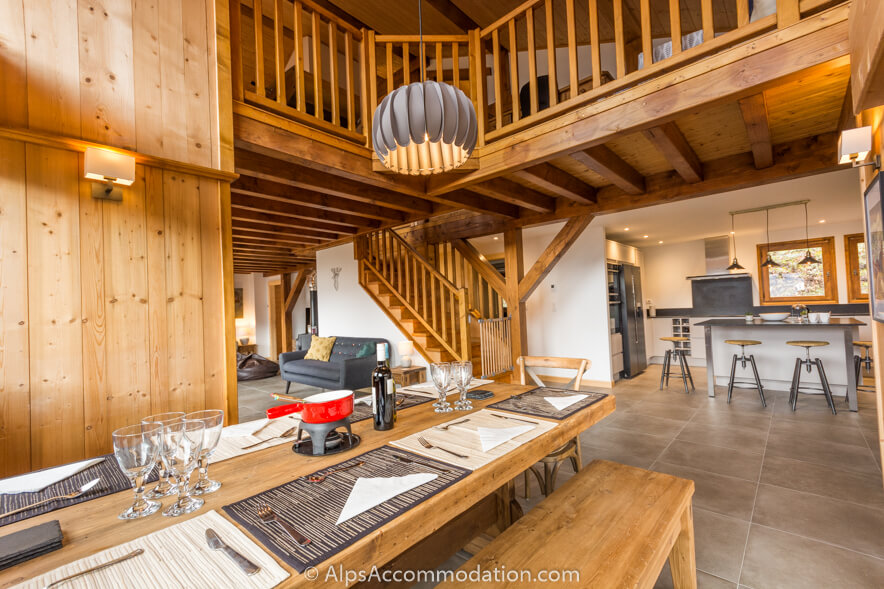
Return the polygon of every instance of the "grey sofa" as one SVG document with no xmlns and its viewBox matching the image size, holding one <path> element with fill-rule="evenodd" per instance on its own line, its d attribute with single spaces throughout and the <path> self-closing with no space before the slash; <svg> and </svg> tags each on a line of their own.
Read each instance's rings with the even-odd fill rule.
<svg viewBox="0 0 884 589">
<path fill-rule="evenodd" d="M 375 348 L 377 343 L 390 344 L 387 340 L 380 338 L 337 337 L 328 362 L 304 359 L 311 342 L 311 334 L 300 334 L 297 340 L 297 350 L 279 354 L 280 374 L 286 382 L 286 394 L 292 382 L 328 389 L 347 389 L 354 390 L 371 386 L 371 374 L 377 363 Z M 364 357 L 356 357 L 366 343 L 372 344 L 370 354 Z"/>
</svg>

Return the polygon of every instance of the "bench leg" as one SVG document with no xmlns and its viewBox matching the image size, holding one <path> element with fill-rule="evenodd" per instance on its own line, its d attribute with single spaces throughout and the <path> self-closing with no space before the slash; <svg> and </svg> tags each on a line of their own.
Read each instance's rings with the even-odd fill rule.
<svg viewBox="0 0 884 589">
<path fill-rule="evenodd" d="M 681 530 L 670 552 L 669 560 L 673 581 L 674 589 L 696 589 L 697 585 L 695 549 L 692 507 L 689 503 L 681 517 Z"/>
</svg>

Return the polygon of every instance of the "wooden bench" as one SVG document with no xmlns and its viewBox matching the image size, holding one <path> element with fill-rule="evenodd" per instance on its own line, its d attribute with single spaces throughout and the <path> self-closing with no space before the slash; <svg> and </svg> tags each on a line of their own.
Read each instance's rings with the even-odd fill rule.
<svg viewBox="0 0 884 589">
<path fill-rule="evenodd" d="M 669 559 L 674 585 L 678 589 L 696 587 L 696 575 L 692 509 L 693 481 L 602 460 L 595 460 L 496 538 L 456 572 L 464 575 L 477 570 L 493 574 L 495 568 L 506 572 L 529 571 L 532 576 L 545 571 L 578 571 L 580 580 L 563 576 L 558 584 L 549 576 L 550 586 L 610 588 L 626 587 L 647 588 L 653 587 L 665 563 Z M 525 577 L 519 580 L 486 578 L 462 581 L 456 577 L 439 586 L 464 586 L 480 583 L 482 587 L 528 587 L 541 585 L 538 581 Z"/>
</svg>

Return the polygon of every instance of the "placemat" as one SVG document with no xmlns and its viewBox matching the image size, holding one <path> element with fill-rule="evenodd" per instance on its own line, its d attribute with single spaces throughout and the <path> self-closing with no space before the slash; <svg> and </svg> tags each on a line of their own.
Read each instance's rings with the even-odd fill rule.
<svg viewBox="0 0 884 589">
<path fill-rule="evenodd" d="M 401 401 L 401 405 L 397 405 L 396 410 L 400 411 L 407 408 L 433 401 L 435 399 L 420 395 L 409 394 L 396 391 L 397 404 Z M 350 418 L 350 423 L 355 423 L 363 420 L 372 418 L 372 408 L 370 403 L 358 403 L 354 405 L 354 410 Z"/>
<path fill-rule="evenodd" d="M 73 499 L 62 499 L 47 503 L 17 514 L 0 518 L 0 527 L 45 513 L 115 493 L 132 487 L 128 478 L 119 467 L 113 454 L 107 454 L 103 462 L 92 466 L 68 478 L 51 485 L 42 491 L 0 495 L 0 513 L 4 513 L 50 497 L 66 495 L 74 492 L 86 483 L 99 477 L 102 481 L 83 495 Z M 156 467 L 147 478 L 146 487 L 158 479 L 158 473 Z M 121 503 L 121 512 L 126 506 Z"/>
<path fill-rule="evenodd" d="M 422 396 L 427 396 L 436 399 L 438 396 L 435 385 L 429 381 L 424 383 L 398 388 L 396 392 L 405 392 Z M 493 383 L 493 380 L 473 379 L 467 390 L 472 390 Z M 450 384 L 447 395 L 449 396 L 458 392 L 455 386 Z"/>
<path fill-rule="evenodd" d="M 92 572 L 64 583 L 64 589 L 86 588 L 93 589 L 152 589 L 174 587 L 200 588 L 205 587 L 234 589 L 239 588 L 269 589 L 279 584 L 290 576 L 273 558 L 217 512 L 211 511 L 199 516 L 60 567 L 16 586 L 20 589 L 39 589 L 54 581 L 125 555 L 139 548 L 144 550 L 143 554 L 99 571 Z M 211 527 L 224 542 L 262 569 L 252 576 L 247 576 L 224 552 L 212 550 L 206 545 L 205 530 Z"/>
<path fill-rule="evenodd" d="M 483 409 L 473 413 L 459 415 L 453 414 L 448 424 L 468 419 L 465 423 L 450 426 L 446 431 L 439 428 L 445 424 L 432 427 L 390 443 L 396 447 L 406 449 L 420 455 L 472 470 L 479 468 L 506 454 L 528 441 L 556 427 L 557 423 L 540 419 L 523 419 L 504 413 Z M 535 428 L 485 452 L 481 451 L 481 444 L 477 431 L 477 427 L 494 428 L 508 428 L 530 424 L 526 422 L 536 423 Z M 417 437 L 422 437 L 429 443 L 468 457 L 464 458 L 456 457 L 441 449 L 427 449 L 420 444 Z"/>
<path fill-rule="evenodd" d="M 571 415 L 604 399 L 609 394 L 583 391 L 576 391 L 546 387 L 539 387 L 487 406 L 491 408 L 556 420 L 563 420 Z M 559 411 L 543 398 L 547 397 L 565 397 L 579 394 L 587 397 Z"/>
<path fill-rule="evenodd" d="M 364 461 L 364 465 L 329 475 L 323 483 L 309 483 L 305 476 L 224 507 L 225 512 L 244 527 L 267 548 L 299 572 L 324 561 L 338 552 L 400 515 L 466 476 L 469 471 L 386 446 L 382 446 L 317 472 L 321 475 L 328 470 Z M 337 526 L 336 522 L 357 479 L 361 477 L 384 477 L 403 476 L 417 473 L 431 473 L 439 475 L 436 479 L 399 495 L 344 522 Z M 279 516 L 312 541 L 305 546 L 298 545 L 276 523 L 263 524 L 256 510 L 266 503 Z M 401 462 L 393 456 L 397 455 L 434 466 L 430 469 L 422 464 Z"/>
<path fill-rule="evenodd" d="M 290 415 L 270 420 L 269 424 L 257 436 L 251 434 L 269 422 L 266 418 L 234 425 L 223 428 L 220 440 L 210 459 L 210 464 L 247 454 L 285 443 L 292 443 L 296 438 L 296 434 L 285 439 L 275 438 L 300 423 L 299 415 Z M 264 443 L 249 449 L 242 449 L 263 440 L 269 440 Z"/>
</svg>

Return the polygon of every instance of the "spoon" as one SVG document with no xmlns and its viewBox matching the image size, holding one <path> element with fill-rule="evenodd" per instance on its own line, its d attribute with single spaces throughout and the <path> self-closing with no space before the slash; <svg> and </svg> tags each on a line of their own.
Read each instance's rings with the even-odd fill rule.
<svg viewBox="0 0 884 589">
<path fill-rule="evenodd" d="M 366 462 L 360 460 L 359 462 L 349 465 L 327 471 L 325 474 L 319 475 L 316 474 L 308 476 L 306 480 L 311 483 L 320 483 L 324 481 L 330 474 L 340 472 L 348 469 L 357 467 L 362 465 Z"/>
<path fill-rule="evenodd" d="M 7 517 L 50 502 L 58 500 L 67 500 L 76 498 L 82 495 L 91 489 L 100 482 L 101 478 L 96 478 L 81 486 L 78 490 L 68 494 L 55 496 L 33 503 L 17 509 L 0 514 L 0 518 Z"/>
<path fill-rule="evenodd" d="M 253 444 L 245 446 L 241 448 L 243 450 L 252 448 L 273 440 L 276 439 L 282 439 L 290 437 L 294 435 L 298 428 L 298 425 L 287 430 L 280 435 L 271 437 Z"/>
</svg>

